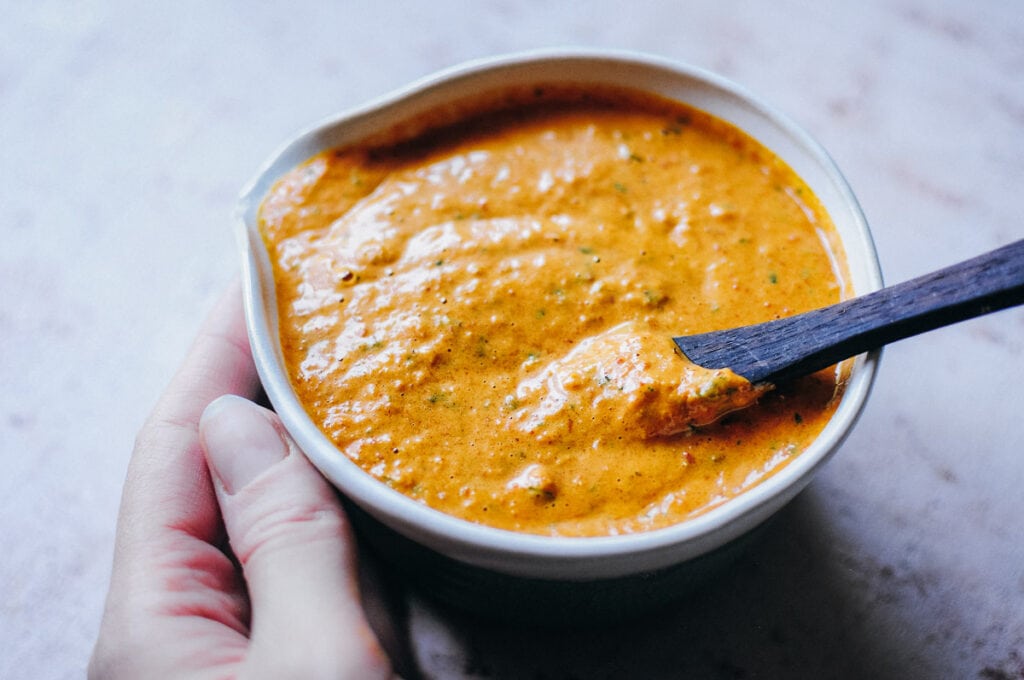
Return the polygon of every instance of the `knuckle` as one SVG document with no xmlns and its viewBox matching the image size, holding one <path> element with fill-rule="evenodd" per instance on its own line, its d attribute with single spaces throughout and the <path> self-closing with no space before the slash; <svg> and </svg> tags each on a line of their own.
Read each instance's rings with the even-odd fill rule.
<svg viewBox="0 0 1024 680">
<path fill-rule="evenodd" d="M 300 503 L 292 505 L 256 508 L 246 517 L 239 538 L 232 537 L 232 546 L 236 556 L 243 567 L 255 557 L 266 558 L 280 552 L 286 552 L 300 548 L 307 549 L 313 545 L 340 542 L 348 533 L 348 527 L 339 509 L 309 503 Z"/>
</svg>

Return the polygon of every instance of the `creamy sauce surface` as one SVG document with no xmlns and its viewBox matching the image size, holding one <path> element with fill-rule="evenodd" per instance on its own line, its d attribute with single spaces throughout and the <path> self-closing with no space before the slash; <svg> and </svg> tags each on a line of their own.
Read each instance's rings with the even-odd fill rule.
<svg viewBox="0 0 1024 680">
<path fill-rule="evenodd" d="M 340 450 L 368 473 L 415 499 L 460 518 L 517 531 L 570 536 L 610 535 L 664 527 L 713 508 L 781 468 L 811 443 L 830 417 L 842 386 L 842 371 L 825 371 L 767 392 L 730 373 L 697 368 L 675 352 L 671 337 L 763 321 L 838 302 L 842 294 L 841 257 L 831 222 L 807 187 L 772 154 L 737 129 L 692 108 L 617 94 L 608 101 L 519 102 L 509 110 L 481 115 L 412 141 L 385 147 L 357 147 L 320 154 L 281 178 L 261 205 L 261 225 L 275 268 L 282 346 L 292 384 L 310 415 Z"/>
</svg>

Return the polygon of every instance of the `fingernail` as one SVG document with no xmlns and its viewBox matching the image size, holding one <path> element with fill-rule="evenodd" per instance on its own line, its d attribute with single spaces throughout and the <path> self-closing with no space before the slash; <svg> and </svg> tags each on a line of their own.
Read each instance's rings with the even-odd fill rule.
<svg viewBox="0 0 1024 680">
<path fill-rule="evenodd" d="M 275 463 L 285 458 L 289 450 L 282 433 L 272 423 L 269 412 L 247 400 L 233 395 L 225 395 L 212 402 L 205 410 L 200 420 L 200 435 L 211 470 L 229 495 L 234 494 Z"/>
</svg>

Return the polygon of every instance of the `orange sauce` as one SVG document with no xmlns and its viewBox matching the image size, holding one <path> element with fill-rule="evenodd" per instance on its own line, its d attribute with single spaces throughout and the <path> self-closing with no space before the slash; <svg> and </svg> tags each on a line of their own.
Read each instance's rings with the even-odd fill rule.
<svg viewBox="0 0 1024 680">
<path fill-rule="evenodd" d="M 675 352 L 670 337 L 759 322 L 834 303 L 842 296 L 842 254 L 830 220 L 806 185 L 770 151 L 731 125 L 687 106 L 616 91 L 597 95 L 548 89 L 546 96 L 514 98 L 409 140 L 339 149 L 317 155 L 281 178 L 260 207 L 261 229 L 274 262 L 282 347 L 293 386 L 309 414 L 340 450 L 369 474 L 420 502 L 466 520 L 512 530 L 551 535 L 590 536 L 645 531 L 684 521 L 735 496 L 784 466 L 812 442 L 832 415 L 845 374 L 831 369 L 766 392 L 725 371 L 709 372 L 689 364 Z"/>
</svg>

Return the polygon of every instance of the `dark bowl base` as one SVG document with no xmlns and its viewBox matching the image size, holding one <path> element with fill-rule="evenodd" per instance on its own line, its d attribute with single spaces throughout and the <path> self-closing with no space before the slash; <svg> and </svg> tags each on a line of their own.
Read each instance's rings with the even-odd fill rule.
<svg viewBox="0 0 1024 680">
<path fill-rule="evenodd" d="M 346 503 L 356 533 L 389 573 L 429 599 L 480 617 L 525 625 L 604 625 L 648 613 L 682 599 L 737 559 L 763 531 L 764 524 L 712 552 L 664 569 L 621 577 L 592 580 L 560 580 L 519 577 L 489 570 L 453 559 L 423 546 L 385 526 L 351 503 Z"/>
</svg>

